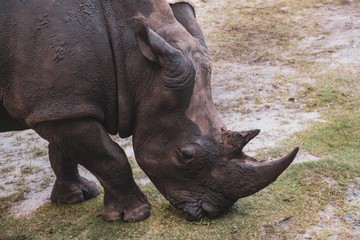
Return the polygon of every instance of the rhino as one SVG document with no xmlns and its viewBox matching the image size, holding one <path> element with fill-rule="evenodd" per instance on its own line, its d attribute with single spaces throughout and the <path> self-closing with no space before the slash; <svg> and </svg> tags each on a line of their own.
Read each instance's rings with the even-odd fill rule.
<svg viewBox="0 0 360 240">
<path fill-rule="evenodd" d="M 240 198 L 253 194 L 272 183 L 292 163 L 298 151 L 298 147 L 281 159 L 275 160 L 258 161 L 242 152 L 244 147 L 261 130 L 237 131 L 226 130 L 213 104 L 210 81 L 212 67 L 204 36 L 196 18 L 193 6 L 189 1 L 139 0 L 58 0 L 45 1 L 27 0 L 16 1 L 0 0 L 0 132 L 32 129 L 49 142 L 49 159 L 56 178 L 50 197 L 52 202 L 63 204 L 79 203 L 100 195 L 97 185 L 79 175 L 78 165 L 84 166 L 98 179 L 104 190 L 104 209 L 102 216 L 109 221 L 120 220 L 131 222 L 143 220 L 150 216 L 151 206 L 147 198 L 134 181 L 130 165 L 123 149 L 110 138 L 109 134 L 132 139 L 136 161 L 162 195 L 190 221 L 216 217 L 225 212 Z"/>
</svg>

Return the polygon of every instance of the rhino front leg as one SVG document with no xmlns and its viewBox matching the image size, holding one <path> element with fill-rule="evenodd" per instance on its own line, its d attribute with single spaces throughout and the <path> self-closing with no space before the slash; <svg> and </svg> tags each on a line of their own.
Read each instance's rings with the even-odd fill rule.
<svg viewBox="0 0 360 240">
<path fill-rule="evenodd" d="M 79 203 L 95 197 L 99 195 L 98 189 L 95 183 L 87 180 L 79 175 L 77 167 L 78 163 L 68 158 L 59 150 L 57 146 L 53 144 L 49 144 L 49 156 L 52 168 L 56 176 L 56 181 L 53 188 L 51 195 L 51 201 L 55 203 L 71 204 L 75 203 Z"/>
<path fill-rule="evenodd" d="M 77 175 L 76 164 L 68 162 L 64 164 L 65 159 L 74 159 L 98 178 L 104 189 L 104 203 L 105 209 L 103 214 L 104 220 L 115 220 L 122 219 L 125 221 L 138 221 L 146 219 L 150 214 L 150 206 L 145 195 L 141 191 L 134 181 L 131 169 L 124 151 L 114 142 L 111 139 L 102 125 L 95 120 L 89 119 L 81 119 L 77 120 L 67 120 L 40 124 L 36 129 L 41 136 L 49 141 L 50 145 L 54 170 L 60 172 L 60 174 L 65 174 L 63 178 L 73 177 Z M 61 157 L 55 156 L 61 152 Z M 59 168 L 65 168 L 59 171 Z"/>
</svg>

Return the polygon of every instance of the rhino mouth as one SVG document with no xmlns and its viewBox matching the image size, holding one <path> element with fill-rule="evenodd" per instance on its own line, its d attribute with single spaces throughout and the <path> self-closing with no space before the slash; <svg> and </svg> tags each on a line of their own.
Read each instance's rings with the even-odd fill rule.
<svg viewBox="0 0 360 240">
<path fill-rule="evenodd" d="M 223 211 L 206 202 L 190 202 L 192 203 L 188 203 L 179 205 L 180 204 L 176 205 L 173 204 L 177 209 L 181 211 L 181 213 L 185 216 L 186 220 L 191 221 L 196 221 L 205 218 L 215 218 L 220 215 Z"/>
<path fill-rule="evenodd" d="M 179 209 L 188 221 L 194 221 L 199 220 L 206 217 L 207 216 L 207 212 L 205 211 L 200 203 L 189 203 L 182 207 L 178 207 Z"/>
<path fill-rule="evenodd" d="M 178 190 L 172 194 L 178 196 L 175 198 L 168 194 L 168 191 L 164 191 L 164 196 L 170 203 L 173 207 L 180 211 L 181 215 L 185 217 L 189 221 L 196 221 L 204 218 L 208 218 L 210 219 L 215 218 L 219 216 L 230 209 L 234 202 L 224 197 L 223 195 L 217 194 L 210 198 L 208 194 L 204 193 L 202 194 L 203 198 L 197 197 L 190 197 L 188 191 Z"/>
</svg>

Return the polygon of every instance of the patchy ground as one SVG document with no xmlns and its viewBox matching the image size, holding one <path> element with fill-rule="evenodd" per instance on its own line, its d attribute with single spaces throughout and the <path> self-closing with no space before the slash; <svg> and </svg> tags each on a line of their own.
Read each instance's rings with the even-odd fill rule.
<svg viewBox="0 0 360 240">
<path fill-rule="evenodd" d="M 304 130 L 313 123 L 323 121 L 321 114 L 324 108 L 319 106 L 312 92 L 321 77 L 326 84 L 326 75 L 345 69 L 350 72 L 359 70 L 360 60 L 360 3 L 354 0 L 330 1 L 306 1 L 294 4 L 290 1 L 280 0 L 234 1 L 196 0 L 197 14 L 205 33 L 213 60 L 213 93 L 214 101 L 228 129 L 243 130 L 258 128 L 263 131 L 244 150 L 251 155 L 264 156 L 264 153 L 281 145 L 290 148 L 285 141 L 296 133 Z M 47 156 L 47 143 L 36 135 L 31 131 L 0 133 L 0 198 L 19 192 L 19 198 L 13 203 L 12 212 L 18 216 L 29 214 L 48 200 L 54 178 Z M 315 239 L 330 235 L 333 240 L 346 231 L 349 240 L 360 237 L 360 181 L 357 177 L 347 191 L 347 196 L 344 202 L 348 208 L 345 219 L 338 213 L 336 204 L 327 205 L 323 210 L 317 213 L 318 220 L 296 237 L 302 239 Z M 135 169 L 135 177 L 140 184 L 147 184 L 147 180 L 135 164 L 130 140 L 122 140 L 113 138 L 125 148 Z M 321 156 L 316 156 L 303 149 L 295 161 L 299 162 L 313 160 L 319 160 Z M 291 227 L 291 217 L 280 220 L 276 223 L 285 229 Z M 94 179 L 86 170 L 81 170 L 86 177 Z M 330 179 L 327 185 L 338 184 Z M 321 76 L 316 80 L 313 76 Z"/>
</svg>

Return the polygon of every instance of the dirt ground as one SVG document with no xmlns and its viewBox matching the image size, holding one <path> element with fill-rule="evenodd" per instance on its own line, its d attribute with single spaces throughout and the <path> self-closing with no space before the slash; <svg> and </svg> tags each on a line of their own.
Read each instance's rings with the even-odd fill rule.
<svg viewBox="0 0 360 240">
<path fill-rule="evenodd" d="M 197 15 L 207 37 L 210 50 L 213 57 L 213 95 L 214 101 L 224 122 L 230 130 L 245 130 L 258 128 L 262 130 L 259 136 L 252 141 L 244 150 L 250 155 L 254 155 L 264 150 L 278 147 L 282 141 L 297 132 L 304 130 L 312 123 L 316 121 L 321 121 L 321 110 L 308 108 L 308 99 L 301 99 L 302 93 L 315 84 L 314 80 L 303 74 L 299 68 L 292 64 L 292 59 L 300 59 L 319 63 L 319 71 L 329 71 L 345 64 L 360 65 L 360 4 L 355 1 L 341 1 L 338 5 L 328 4 L 324 1 L 316 6 L 317 10 L 309 15 L 301 12 L 297 15 L 292 15 L 291 19 L 294 25 L 306 21 L 312 24 L 317 23 L 317 31 L 310 33 L 306 32 L 303 38 L 294 40 L 298 46 L 295 51 L 287 51 L 281 52 L 281 60 L 272 61 L 266 60 L 252 61 L 253 56 L 249 53 L 249 58 L 235 57 L 219 48 L 219 44 L 212 35 L 227 19 L 224 13 L 217 15 L 215 13 L 227 8 L 229 4 L 236 4 L 232 1 L 204 0 L 195 2 L 197 9 Z M 47 142 L 39 137 L 31 130 L 20 132 L 0 133 L 0 197 L 6 196 L 23 189 L 24 195 L 13 207 L 14 215 L 25 215 L 30 213 L 42 204 L 48 200 L 51 190 L 51 186 L 55 179 L 50 167 L 47 154 Z M 319 212 L 320 222 L 304 233 L 302 239 L 313 239 L 314 231 L 321 231 L 325 228 L 333 226 L 340 229 L 344 227 L 334 213 L 335 206 L 328 206 L 323 212 Z M 351 223 L 352 219 L 360 216 L 360 181 L 349 189 L 348 201 L 357 206 L 358 215 L 349 215 L 347 221 Z M 279 1 L 255 0 L 257 1 L 243 1 L 235 6 L 247 7 L 268 6 Z M 296 160 L 297 162 L 315 160 L 319 160 L 319 156 L 314 156 L 302 150 Z M 360 223 L 353 221 L 353 228 L 348 230 L 360 234 Z M 124 146 L 128 146 L 130 140 L 115 139 L 118 143 Z M 85 169 L 81 172 L 89 178 L 94 179 Z M 126 147 L 127 154 L 133 156 L 130 147 Z M 270 39 L 265 39 L 262 44 L 272 44 Z M 140 184 L 146 184 L 146 180 L 139 178 Z M 288 11 L 285 3 L 282 11 Z M 303 18 L 311 15 L 311 19 Z"/>
</svg>

